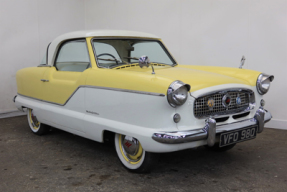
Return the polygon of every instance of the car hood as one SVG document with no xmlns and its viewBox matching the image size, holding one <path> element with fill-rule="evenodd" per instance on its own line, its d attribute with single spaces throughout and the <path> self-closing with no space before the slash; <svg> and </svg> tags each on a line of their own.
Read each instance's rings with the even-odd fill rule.
<svg viewBox="0 0 287 192">
<path fill-rule="evenodd" d="M 162 78 L 170 79 L 172 81 L 179 80 L 191 86 L 191 92 L 208 87 L 225 84 L 242 84 L 246 85 L 255 86 L 257 78 L 260 72 L 244 69 L 221 67 L 196 66 L 189 65 L 179 65 L 174 67 L 166 66 L 154 66 L 155 73 L 155 77 Z M 141 68 L 137 66 L 136 67 L 120 68 L 123 70 L 138 72 L 145 73 L 152 73 L 152 67 L 146 68 Z"/>
</svg>

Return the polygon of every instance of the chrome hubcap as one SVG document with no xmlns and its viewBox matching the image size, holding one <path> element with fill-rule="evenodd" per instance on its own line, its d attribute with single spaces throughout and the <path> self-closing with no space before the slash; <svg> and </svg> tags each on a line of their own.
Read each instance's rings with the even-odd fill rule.
<svg viewBox="0 0 287 192">
<path fill-rule="evenodd" d="M 123 138 L 122 136 L 122 145 L 125 151 L 128 155 L 132 155 L 132 156 L 137 154 L 139 149 L 139 141 L 136 139 L 132 137 L 128 136 L 124 136 Z"/>
</svg>

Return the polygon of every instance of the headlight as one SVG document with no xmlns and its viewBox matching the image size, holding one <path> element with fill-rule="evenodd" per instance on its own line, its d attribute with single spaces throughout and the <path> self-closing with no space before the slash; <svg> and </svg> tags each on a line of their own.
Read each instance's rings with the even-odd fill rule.
<svg viewBox="0 0 287 192">
<path fill-rule="evenodd" d="M 270 82 L 272 82 L 274 78 L 274 76 L 273 75 L 269 75 L 262 73 L 261 73 L 258 78 L 257 80 L 256 87 L 257 85 L 257 89 L 259 93 L 259 94 L 263 95 L 263 94 L 267 93 L 270 87 Z"/>
<path fill-rule="evenodd" d="M 167 99 L 169 103 L 172 107 L 174 107 L 182 105 L 186 102 L 188 96 L 188 92 L 190 89 L 190 85 L 184 83 L 180 81 L 174 81 L 169 87 L 167 93 Z"/>
</svg>

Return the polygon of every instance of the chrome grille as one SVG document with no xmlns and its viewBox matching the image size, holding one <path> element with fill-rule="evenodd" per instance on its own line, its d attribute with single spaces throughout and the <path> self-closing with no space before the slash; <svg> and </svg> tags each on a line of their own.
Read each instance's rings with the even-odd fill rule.
<svg viewBox="0 0 287 192">
<path fill-rule="evenodd" d="M 195 117 L 199 118 L 203 117 L 214 116 L 223 115 L 241 112 L 249 108 L 249 102 L 250 94 L 255 94 L 251 91 L 221 91 L 223 92 L 218 92 L 200 97 L 195 100 L 194 107 L 194 113 Z M 222 100 L 224 96 L 224 95 L 229 94 L 231 98 L 231 102 L 229 106 L 227 107 L 224 106 Z M 207 102 L 209 98 L 213 98 L 215 102 L 214 101 L 214 105 L 212 109 L 209 109 Z M 237 105 L 236 103 L 236 99 L 238 95 L 240 96 L 241 100 L 241 104 Z"/>
</svg>

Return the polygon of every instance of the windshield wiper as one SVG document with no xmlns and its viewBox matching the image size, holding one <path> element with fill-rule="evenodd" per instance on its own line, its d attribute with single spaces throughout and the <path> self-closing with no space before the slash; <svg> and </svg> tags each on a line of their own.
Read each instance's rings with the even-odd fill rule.
<svg viewBox="0 0 287 192">
<path fill-rule="evenodd" d="M 114 59 L 108 59 L 96 58 L 99 60 L 109 61 L 113 61 L 120 62 L 120 60 Z"/>
<path fill-rule="evenodd" d="M 116 61 L 117 64 L 113 65 L 112 65 L 107 68 L 111 68 L 111 66 L 117 67 L 115 66 L 119 66 L 121 65 L 117 63 L 122 62 L 120 60 L 114 59 L 109 59 L 97 58 L 98 60 L 111 61 Z M 131 65 L 131 63 L 126 62 L 128 61 L 121 60 L 127 65 Z"/>
<path fill-rule="evenodd" d="M 172 64 L 172 65 L 158 62 L 150 62 L 150 64 L 160 64 L 168 66 L 171 66 L 173 67 L 178 64 Z M 139 60 L 139 58 L 135 57 L 124 57 L 124 58 L 136 60 Z"/>
<path fill-rule="evenodd" d="M 124 57 L 124 58 L 136 60 L 139 60 L 139 58 L 135 57 Z"/>
</svg>

